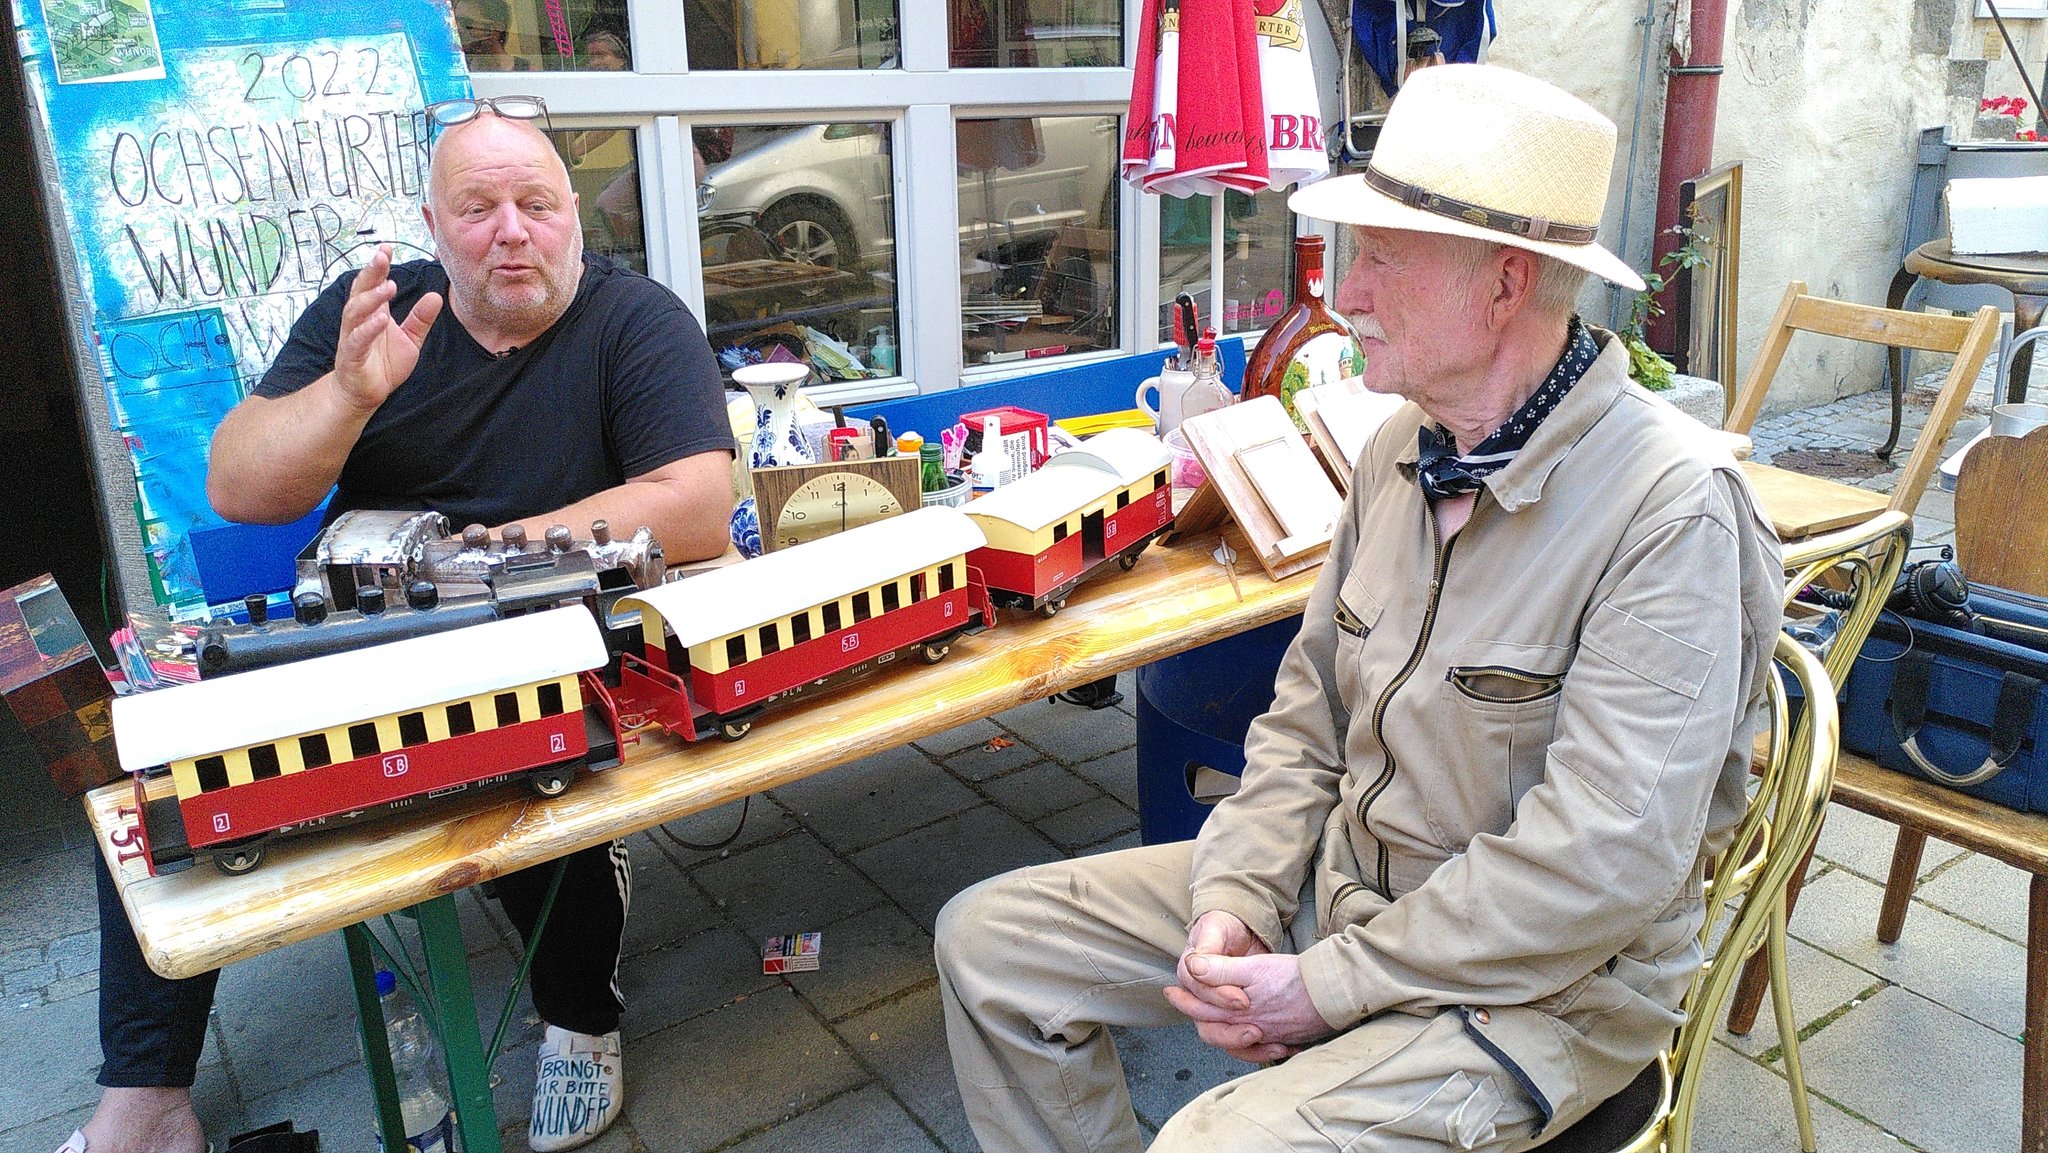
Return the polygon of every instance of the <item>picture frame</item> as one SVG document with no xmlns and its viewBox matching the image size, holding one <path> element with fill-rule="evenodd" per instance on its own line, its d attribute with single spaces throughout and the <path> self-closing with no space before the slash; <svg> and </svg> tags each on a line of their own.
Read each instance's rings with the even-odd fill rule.
<svg viewBox="0 0 2048 1153">
<path fill-rule="evenodd" d="M 1701 267 L 1679 269 L 1674 278 L 1677 343 L 1672 360 L 1677 372 L 1718 380 L 1732 397 L 1734 382 L 1740 246 L 1741 162 L 1730 162 L 1680 185 L 1680 218 L 1699 234 L 1698 242 L 1706 251 L 1709 261 Z"/>
<path fill-rule="evenodd" d="M 2010 19 L 2035 19 L 2048 18 L 2048 0 L 1998 0 L 1998 16 Z M 1977 0 L 1975 15 L 1977 19 L 1992 19 L 1991 5 L 1984 0 Z"/>
</svg>

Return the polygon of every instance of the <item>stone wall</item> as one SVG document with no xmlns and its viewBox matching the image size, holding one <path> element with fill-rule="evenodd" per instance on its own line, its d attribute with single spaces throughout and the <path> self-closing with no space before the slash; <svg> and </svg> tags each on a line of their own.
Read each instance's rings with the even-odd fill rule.
<svg viewBox="0 0 2048 1153">
<path fill-rule="evenodd" d="M 1900 257 L 1920 128 L 1948 125 L 1967 136 L 1981 95 L 2024 91 L 1990 20 L 1974 19 L 1975 0 L 1730 0 L 1714 160 L 1744 162 L 1737 368 L 1745 371 L 1788 281 L 1802 279 L 1814 293 L 1881 304 Z M 1502 32 L 1488 59 L 1544 77 L 1579 95 L 1616 121 L 1621 135 L 1602 238 L 1639 269 L 1649 264 L 1663 114 L 1662 49 L 1654 52 L 1646 87 L 1638 87 L 1644 23 L 1653 20 L 1653 47 L 1669 43 L 1673 0 L 1591 0 L 1565 7 L 1531 0 L 1494 0 Z M 1881 356 L 1842 342 L 1810 338 L 1795 341 L 1768 399 L 1769 410 L 1799 406 L 1881 386 Z M 2023 53 L 2038 69 L 2048 38 L 2047 20 L 2008 20 Z M 1605 324 L 1626 313 L 1626 298 L 1601 286 L 1581 300 L 1583 313 Z M 1628 184 L 1631 131 L 1637 123 L 1633 189 Z"/>
</svg>

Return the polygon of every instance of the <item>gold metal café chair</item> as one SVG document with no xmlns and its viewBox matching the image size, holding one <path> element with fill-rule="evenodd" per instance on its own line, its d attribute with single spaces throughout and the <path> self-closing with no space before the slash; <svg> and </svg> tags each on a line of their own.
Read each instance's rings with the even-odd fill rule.
<svg viewBox="0 0 2048 1153">
<path fill-rule="evenodd" d="M 1766 765 L 1732 844 L 1715 862 L 1705 886 L 1707 915 L 1699 934 L 1708 960 L 1694 978 L 1682 1003 L 1685 1019 L 1665 1052 L 1626 1088 L 1541 1146 L 1545 1153 L 1689 1153 L 1694 1118 L 1717 1014 L 1747 959 L 1774 938 L 1783 941 L 1785 885 L 1802 866 L 1822 824 L 1836 767 L 1839 723 L 1833 687 L 1821 662 L 1796 640 L 1780 634 L 1773 662 L 1799 690 L 1805 703 L 1794 715 L 1782 677 L 1767 678 L 1771 722 Z M 1803 1106 L 1804 1096 L 1784 979 L 1783 953 L 1771 958 L 1788 1075 Z M 1716 930 L 1727 926 L 1715 945 Z"/>
</svg>

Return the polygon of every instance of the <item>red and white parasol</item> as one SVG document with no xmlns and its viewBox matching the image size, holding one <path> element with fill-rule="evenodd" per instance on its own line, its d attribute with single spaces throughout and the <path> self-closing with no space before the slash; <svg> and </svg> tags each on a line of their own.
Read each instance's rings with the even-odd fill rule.
<svg viewBox="0 0 2048 1153">
<path fill-rule="evenodd" d="M 1329 173 L 1317 87 L 1303 22 L 1302 0 L 1145 0 L 1140 22 L 1133 90 L 1121 157 L 1122 176 L 1144 190 L 1178 197 L 1212 195 L 1211 269 L 1221 269 L 1223 191 L 1253 192 L 1317 180 Z"/>
</svg>

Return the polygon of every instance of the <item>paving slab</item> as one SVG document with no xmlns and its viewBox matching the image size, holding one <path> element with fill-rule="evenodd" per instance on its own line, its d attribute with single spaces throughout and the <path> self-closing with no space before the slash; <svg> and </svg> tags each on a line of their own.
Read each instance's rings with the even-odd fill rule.
<svg viewBox="0 0 2048 1153">
<path fill-rule="evenodd" d="M 833 1022 L 937 978 L 931 935 L 894 906 L 865 911 L 822 927 L 822 962 L 818 971 L 789 974 L 783 979 L 826 1019 Z"/>
<path fill-rule="evenodd" d="M 1833 872 L 1806 886 L 1794 913 L 1789 932 L 1803 941 L 1943 1005 L 2011 1038 L 2022 1035 L 2025 950 L 2010 941 L 1929 907 L 1913 908 L 1899 942 L 1888 945 L 1876 941 L 1875 929 L 1882 887 L 1841 872 Z"/>
<path fill-rule="evenodd" d="M 367 1073 L 360 1061 L 351 1065 L 251 1100 L 230 1130 L 208 1130 L 216 1148 L 225 1148 L 227 1139 L 276 1122 L 290 1120 L 297 1131 L 318 1130 L 324 1151 L 376 1150 L 375 1112 Z"/>
<path fill-rule="evenodd" d="M 1788 1085 L 1779 1073 L 1766 1069 L 1719 1044 L 1710 1048 L 1692 1136 L 1694 1153 L 1759 1153 L 1766 1150 L 1797 1151 L 1798 1137 Z M 1896 1137 L 1870 1121 L 1847 1112 L 1810 1091 L 1808 1097 L 1818 1147 L 1830 1153 L 1901 1153 L 1904 1148 Z"/>
<path fill-rule="evenodd" d="M 222 1048 L 238 1091 L 247 1099 L 255 1099 L 359 1061 L 355 1004 L 340 935 L 331 933 L 233 964 L 223 970 L 216 994 L 215 1012 Z"/>
<path fill-rule="evenodd" d="M 15 1125 L 68 1113 L 96 1103 L 100 1091 L 94 1081 L 101 1061 L 97 1037 L 97 997 L 77 997 L 49 1004 L 37 1003 L 27 1007 L 0 1004 L 0 1030 L 14 1075 L 0 1079 L 0 1123 Z"/>
<path fill-rule="evenodd" d="M 1802 1029 L 1883 985 L 1883 978 L 1794 938 L 1787 941 L 1787 959 L 1796 1027 Z M 1725 1023 L 1717 1026 L 1719 1040 L 1748 1057 L 1757 1058 L 1779 1046 L 1779 1036 L 1770 998 L 1766 995 L 1750 1033 L 1740 1036 L 1726 1032 Z M 1803 916 L 1806 909 L 1803 900 L 1796 915 Z"/>
<path fill-rule="evenodd" d="M 655 1033 L 731 1002 L 744 995 L 764 993 L 780 986 L 779 978 L 761 972 L 759 942 L 744 937 L 735 928 L 720 924 L 672 945 L 627 959 L 621 968 L 620 981 L 627 1005 L 621 1031 L 629 1041 Z"/>
<path fill-rule="evenodd" d="M 93 1109 L 89 1106 L 45 1118 L 16 1125 L 12 1118 L 2 1124 L 14 1127 L 0 1127 L 0 1153 L 52 1153 L 74 1130 L 81 1129 L 91 1118 Z"/>
<path fill-rule="evenodd" d="M 997 728 L 983 741 L 945 755 L 943 762 L 948 771 L 968 782 L 983 781 L 1047 758 L 1040 750 L 1005 730 Z"/>
<path fill-rule="evenodd" d="M 1803 1048 L 1808 1087 L 1929 1153 L 1978 1153 L 2019 1148 L 2021 1043 L 1976 1023 L 1904 988 L 1887 988 L 1818 1033 Z"/>
<path fill-rule="evenodd" d="M 1058 858 L 1061 854 L 1030 827 L 986 804 L 862 851 L 853 857 L 854 862 L 880 885 L 928 932 L 935 925 L 936 915 L 945 902 L 970 884 L 1009 870 Z"/>
<path fill-rule="evenodd" d="M 790 1150 L 801 1150 L 805 1153 L 940 1153 L 941 1148 L 913 1117 L 881 1088 L 871 1086 L 840 1096 L 807 1113 L 729 1148 L 728 1153 L 786 1153 Z"/>
<path fill-rule="evenodd" d="M 741 801 L 736 801 L 668 822 L 646 831 L 649 839 L 686 868 L 721 858 L 786 835 L 798 827 L 796 819 L 762 795 Z M 715 845 L 719 848 L 692 847 Z"/>
<path fill-rule="evenodd" d="M 883 893 L 808 833 L 798 833 L 698 867 L 691 875 L 755 941 L 770 935 L 804 930 L 883 903 Z"/>
<path fill-rule="evenodd" d="M 943 759 L 956 753 L 983 745 L 993 738 L 1010 736 L 1009 732 L 991 720 L 984 717 L 918 740 L 913 746 L 931 755 Z"/>
<path fill-rule="evenodd" d="M 1895 824 L 1837 804 L 1831 804 L 1814 854 L 1821 860 L 1849 870 L 1866 879 L 1882 883 L 1889 874 L 1893 850 L 1899 830 Z M 1966 851 L 1934 838 L 1928 838 L 1917 875 L 1924 878 L 1937 868 Z"/>
<path fill-rule="evenodd" d="M 1142 1126 L 1154 1132 L 1189 1102 L 1206 1091 L 1256 1069 L 1201 1041 L 1192 1022 L 1168 1028 L 1140 1029 L 1116 1029 L 1112 1031 L 1125 1072 L 1134 1110 Z"/>
<path fill-rule="evenodd" d="M 836 852 L 851 852 L 976 805 L 981 798 L 915 748 L 903 747 L 875 754 L 777 789 L 770 795 Z"/>
<path fill-rule="evenodd" d="M 2023 946 L 2027 938 L 2027 910 L 2031 874 L 1990 857 L 1972 853 L 1917 887 L 1916 900 L 1996 933 Z M 1914 915 L 1909 911 L 1905 932 L 1912 932 Z"/>
<path fill-rule="evenodd" d="M 1072 850 L 1092 849 L 1118 835 L 1136 829 L 1138 821 L 1137 813 L 1113 798 L 1099 797 L 1093 800 L 1033 822 L 1035 828 L 1064 848 Z"/>
<path fill-rule="evenodd" d="M 1095 759 L 1074 764 L 1073 771 L 1136 812 L 1140 810 L 1137 780 L 1137 752 L 1134 746 Z"/>
<path fill-rule="evenodd" d="M 729 1005 L 639 1042 L 627 1059 L 644 1072 L 639 1083 L 645 1092 L 628 1092 L 627 1117 L 662 1152 L 711 1149 L 799 1114 L 870 1080 L 843 1043 L 815 1021 L 794 995 L 778 989 Z M 668 1071 L 666 1084 L 655 1070 Z"/>
<path fill-rule="evenodd" d="M 1045 698 L 996 715 L 996 721 L 1039 749 L 1068 763 L 1090 760 L 1121 748 L 1132 746 L 1135 741 L 1135 721 L 1132 715 L 1115 708 L 1091 709 Z"/>
<path fill-rule="evenodd" d="M 1074 772 L 1053 761 L 1049 760 L 982 782 L 981 791 L 1005 811 L 1021 820 L 1030 822 L 1085 802 L 1101 798 L 1102 792 Z"/>
<path fill-rule="evenodd" d="M 97 928 L 97 900 L 89 848 L 78 848 L 38 857 L 35 861 L 0 867 L 0 952 L 9 952 Z"/>
<path fill-rule="evenodd" d="M 631 957 L 683 941 L 724 920 L 710 898 L 699 892 L 679 864 L 645 831 L 628 839 L 632 872 L 632 886 L 623 949 L 626 956 Z"/>
<path fill-rule="evenodd" d="M 961 1106 L 948 1049 L 936 983 L 840 1022 L 838 1031 L 899 1102 L 907 1106 L 950 1153 L 978 1153 L 979 1147 Z"/>
</svg>

